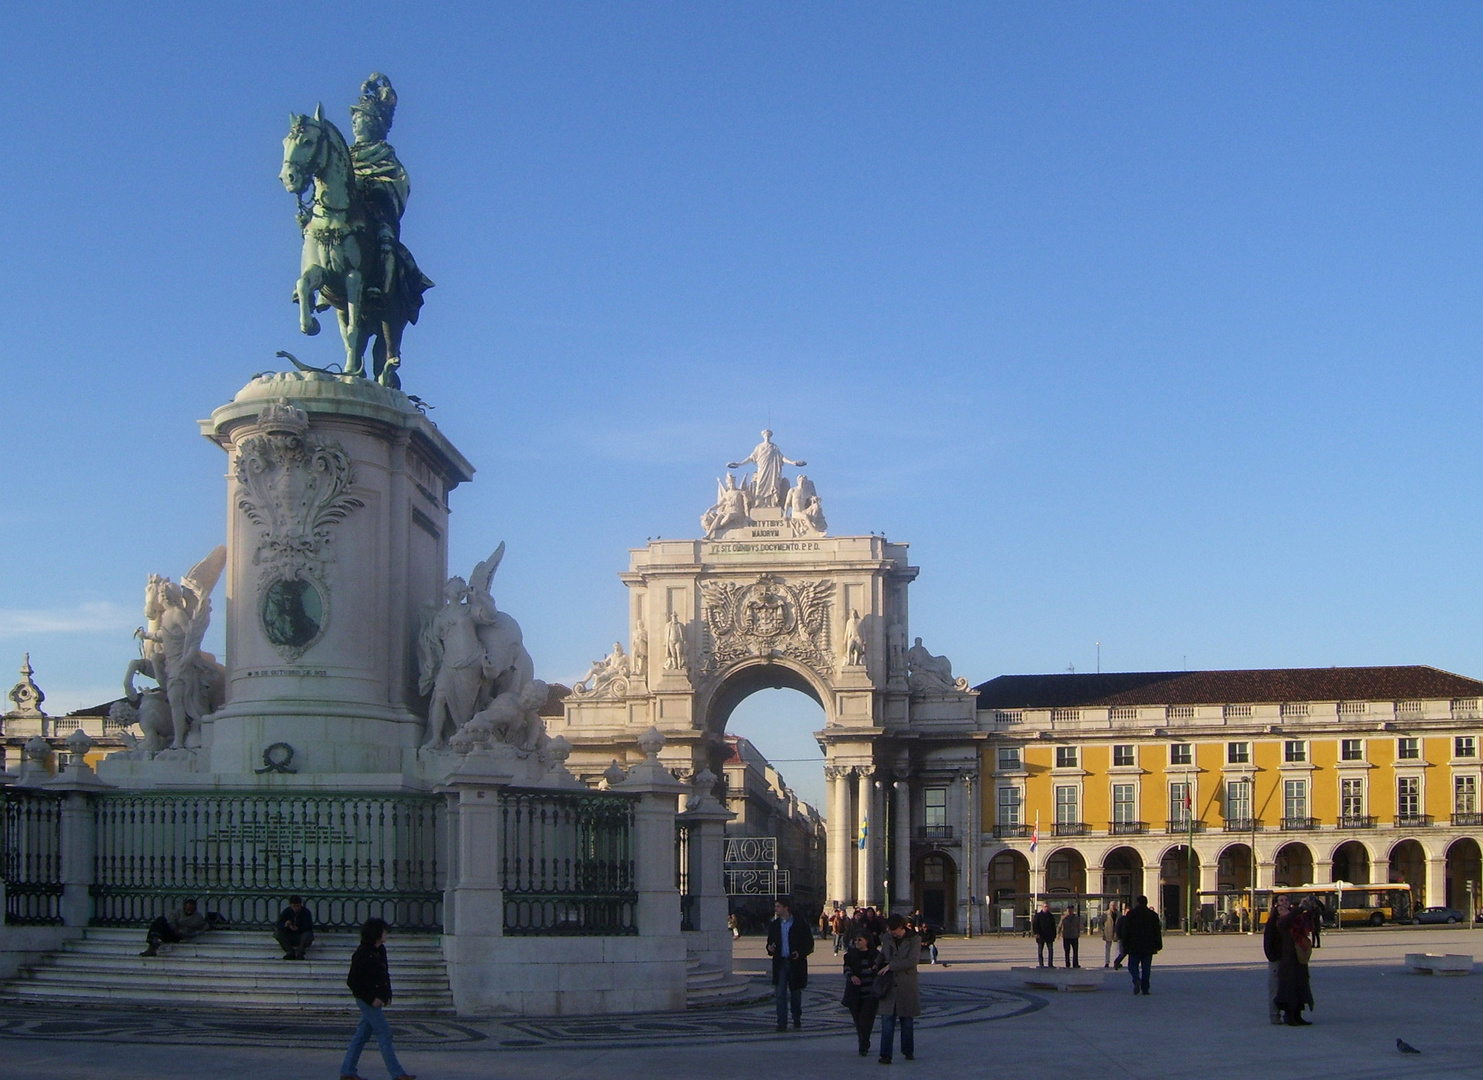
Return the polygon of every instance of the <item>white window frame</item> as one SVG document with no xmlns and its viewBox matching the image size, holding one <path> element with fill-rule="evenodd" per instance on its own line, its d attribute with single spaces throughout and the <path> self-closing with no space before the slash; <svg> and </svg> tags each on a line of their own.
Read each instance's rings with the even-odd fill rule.
<svg viewBox="0 0 1483 1080">
<path fill-rule="evenodd" d="M 1001 825 L 1017 825 L 1022 824 L 1024 800 L 1024 791 L 1020 785 L 1010 784 L 1000 784 L 998 790 L 996 821 Z M 1006 819 L 1006 808 L 1011 812 L 1012 820 Z M 1013 793 L 1013 800 L 1006 800 L 1006 793 Z"/>
<path fill-rule="evenodd" d="M 1340 743 L 1340 763 L 1362 763 L 1366 761 L 1366 755 L 1365 740 L 1356 738 L 1341 738 Z M 1351 758 L 1346 756 L 1346 744 L 1354 743 L 1358 750 L 1358 756 Z"/>
<path fill-rule="evenodd" d="M 1226 764 L 1231 765 L 1249 765 L 1251 761 L 1251 743 L 1247 741 L 1231 741 L 1226 744 Z M 1237 758 L 1238 747 L 1241 757 Z"/>
<path fill-rule="evenodd" d="M 1364 778 L 1360 776 L 1340 777 L 1340 815 L 1342 819 L 1360 818 L 1365 816 L 1366 795 Z M 1355 801 L 1352 806 L 1347 802 L 1351 799 Z"/>
<path fill-rule="evenodd" d="M 1082 822 L 1081 813 L 1081 794 L 1080 785 L 1074 784 L 1056 784 L 1053 791 L 1055 820 L 1056 825 L 1078 824 Z M 1066 792 L 1071 792 L 1071 802 L 1063 802 L 1062 795 Z"/>
<path fill-rule="evenodd" d="M 1195 759 L 1193 742 L 1170 743 L 1169 758 L 1170 766 L 1186 766 L 1193 765 Z M 1176 760 L 1177 752 L 1182 749 L 1187 760 L 1182 761 Z"/>
<path fill-rule="evenodd" d="M 1130 782 L 1119 782 L 1111 785 L 1112 813 L 1112 821 L 1116 824 L 1129 824 L 1138 821 L 1139 799 L 1138 784 Z M 1120 800 L 1119 793 L 1124 791 L 1128 794 L 1128 799 Z"/>
<path fill-rule="evenodd" d="M 1284 764 L 1307 764 L 1309 760 L 1309 748 L 1306 740 L 1284 740 L 1283 753 Z"/>
</svg>

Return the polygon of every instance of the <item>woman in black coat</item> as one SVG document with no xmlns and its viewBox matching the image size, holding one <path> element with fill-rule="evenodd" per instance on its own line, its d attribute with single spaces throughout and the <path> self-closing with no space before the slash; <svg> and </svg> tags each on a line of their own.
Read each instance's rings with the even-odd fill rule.
<svg viewBox="0 0 1483 1080">
<path fill-rule="evenodd" d="M 355 998 L 361 1017 L 340 1068 L 341 1080 L 357 1080 L 357 1066 L 363 1047 L 373 1033 L 376 1037 L 383 1060 L 393 1080 L 416 1080 L 415 1076 L 407 1073 L 396 1057 L 390 1028 L 384 1014 L 384 1006 L 390 1002 L 392 994 L 385 944 L 389 924 L 378 918 L 370 918 L 362 926 L 360 944 L 353 955 L 346 982 Z"/>
<path fill-rule="evenodd" d="M 1303 1009 L 1314 1005 L 1309 974 L 1309 960 L 1313 949 L 1308 916 L 1303 910 L 1290 912 L 1279 921 L 1278 934 L 1281 949 L 1278 964 L 1278 991 L 1276 1001 L 1288 1026 L 1307 1026 L 1312 1022 L 1301 1018 Z"/>
<path fill-rule="evenodd" d="M 845 952 L 843 964 L 845 976 L 843 1003 L 853 1018 L 857 1034 L 859 1056 L 869 1055 L 871 1036 L 880 1000 L 872 994 L 871 990 L 880 962 L 880 953 L 867 933 L 860 932 Z"/>
</svg>

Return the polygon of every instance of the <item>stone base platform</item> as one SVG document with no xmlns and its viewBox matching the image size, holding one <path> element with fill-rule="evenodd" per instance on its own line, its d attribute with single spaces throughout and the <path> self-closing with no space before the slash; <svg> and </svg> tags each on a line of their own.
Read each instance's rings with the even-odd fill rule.
<svg viewBox="0 0 1483 1080">
<path fill-rule="evenodd" d="M 1011 967 L 1011 974 L 1022 980 L 1024 985 L 1034 989 L 1083 992 L 1100 990 L 1106 973 L 1104 969 L 1032 967 Z"/>
<path fill-rule="evenodd" d="M 1474 959 L 1472 955 L 1460 954 L 1406 953 L 1405 960 L 1406 968 L 1415 974 L 1431 974 L 1455 976 L 1471 974 Z"/>
</svg>

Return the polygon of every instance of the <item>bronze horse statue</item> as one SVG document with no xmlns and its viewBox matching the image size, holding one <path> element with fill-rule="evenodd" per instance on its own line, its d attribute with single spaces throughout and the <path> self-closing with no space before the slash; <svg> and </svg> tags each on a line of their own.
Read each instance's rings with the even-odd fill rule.
<svg viewBox="0 0 1483 1080">
<path fill-rule="evenodd" d="M 394 263 L 387 289 L 374 287 L 381 277 L 376 221 L 357 182 L 350 149 L 342 133 L 322 115 L 322 106 L 311 116 L 291 114 L 280 177 L 286 189 L 300 199 L 299 220 L 303 233 L 301 272 L 294 290 L 302 333 L 313 336 L 321 329 L 314 312 L 336 308 L 345 348 L 344 374 L 366 376 L 363 355 L 368 341 L 373 341 L 371 377 L 384 386 L 400 388 L 401 341 L 406 325 L 417 321 L 425 290 L 433 286 L 398 240 L 394 246 Z"/>
</svg>

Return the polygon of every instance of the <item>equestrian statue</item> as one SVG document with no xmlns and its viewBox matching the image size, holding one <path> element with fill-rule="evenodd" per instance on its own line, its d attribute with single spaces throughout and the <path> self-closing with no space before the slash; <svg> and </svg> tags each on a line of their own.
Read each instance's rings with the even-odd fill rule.
<svg viewBox="0 0 1483 1080">
<path fill-rule="evenodd" d="M 300 330 L 314 336 L 321 329 L 314 313 L 336 308 L 345 347 L 344 374 L 367 376 L 363 358 L 367 343 L 372 343 L 372 377 L 383 386 L 400 387 L 401 339 L 407 323 L 416 323 L 425 291 L 434 284 L 422 273 L 400 238 L 400 223 L 410 191 L 407 173 L 387 140 L 398 99 L 387 77 L 375 72 L 361 87 L 361 96 L 351 110 L 352 146 L 318 106 L 313 116 L 291 114 L 280 178 L 286 189 L 299 198 L 298 220 L 303 234 L 301 269 L 293 299 L 299 306 Z"/>
</svg>

